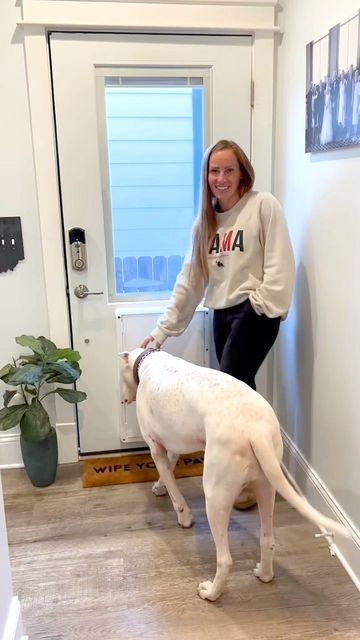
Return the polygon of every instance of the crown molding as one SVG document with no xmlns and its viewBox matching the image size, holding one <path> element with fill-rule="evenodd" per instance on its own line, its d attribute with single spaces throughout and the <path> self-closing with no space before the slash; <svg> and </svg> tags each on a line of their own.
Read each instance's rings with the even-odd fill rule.
<svg viewBox="0 0 360 640">
<path fill-rule="evenodd" d="M 112 31 L 152 33 L 156 32 L 187 33 L 249 34 L 257 32 L 273 33 L 281 30 L 276 24 L 276 7 L 280 6 L 276 0 L 135 0 L 131 1 L 117 0 L 21 0 L 21 17 L 16 24 L 22 28 L 42 27 L 48 30 L 57 30 Z"/>
</svg>

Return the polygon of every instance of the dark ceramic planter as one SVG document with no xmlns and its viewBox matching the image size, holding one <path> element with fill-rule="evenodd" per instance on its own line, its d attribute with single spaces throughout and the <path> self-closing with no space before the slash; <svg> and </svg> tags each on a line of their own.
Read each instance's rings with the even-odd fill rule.
<svg viewBox="0 0 360 640">
<path fill-rule="evenodd" d="M 33 485 L 37 487 L 45 487 L 50 485 L 55 481 L 58 463 L 58 455 L 57 434 L 53 427 L 48 437 L 43 440 L 34 442 L 25 440 L 20 435 L 20 443 L 23 460 L 26 472 Z"/>
</svg>

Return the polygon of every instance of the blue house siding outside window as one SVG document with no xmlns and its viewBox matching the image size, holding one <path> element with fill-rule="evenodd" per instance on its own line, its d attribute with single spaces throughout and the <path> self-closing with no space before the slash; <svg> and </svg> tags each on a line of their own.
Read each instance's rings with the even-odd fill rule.
<svg viewBox="0 0 360 640">
<path fill-rule="evenodd" d="M 105 88 L 106 117 L 109 164 L 114 269 L 117 295 L 137 293 L 146 299 L 146 293 L 171 291 L 190 243 L 192 225 L 197 212 L 203 145 L 203 90 L 201 86 L 156 86 L 136 87 L 126 86 L 109 86 Z"/>
</svg>

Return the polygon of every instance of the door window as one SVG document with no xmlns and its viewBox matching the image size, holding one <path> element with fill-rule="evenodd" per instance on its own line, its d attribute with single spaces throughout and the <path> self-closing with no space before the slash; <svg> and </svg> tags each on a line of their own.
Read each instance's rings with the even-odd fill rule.
<svg viewBox="0 0 360 640">
<path fill-rule="evenodd" d="M 189 245 L 192 225 L 197 212 L 202 158 L 206 134 L 205 96 L 207 91 L 207 72 L 203 69 L 189 75 L 182 71 L 152 70 L 151 75 L 144 75 L 144 71 L 138 71 L 139 75 L 134 75 L 134 69 L 127 75 L 120 71 L 103 74 L 100 85 L 103 123 L 100 129 L 102 136 L 103 161 L 106 165 L 105 184 L 105 224 L 107 233 L 109 290 L 111 299 L 145 299 L 169 297 Z"/>
</svg>

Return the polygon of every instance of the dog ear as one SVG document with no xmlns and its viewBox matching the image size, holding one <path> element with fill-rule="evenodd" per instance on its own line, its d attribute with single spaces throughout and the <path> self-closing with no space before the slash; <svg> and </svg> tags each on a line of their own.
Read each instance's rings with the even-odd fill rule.
<svg viewBox="0 0 360 640">
<path fill-rule="evenodd" d="M 124 361 L 127 365 L 129 361 L 129 356 L 130 356 L 129 352 L 121 352 L 118 354 L 121 359 L 124 360 Z"/>
</svg>

